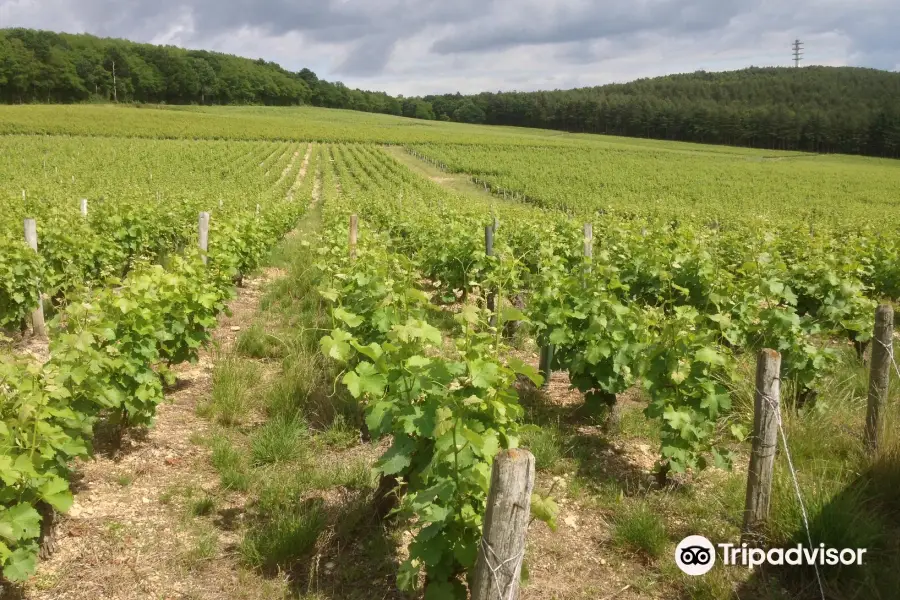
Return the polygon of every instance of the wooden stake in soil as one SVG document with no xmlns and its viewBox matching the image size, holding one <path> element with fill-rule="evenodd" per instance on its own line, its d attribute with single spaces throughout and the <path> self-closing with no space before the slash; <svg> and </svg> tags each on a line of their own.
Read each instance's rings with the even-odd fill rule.
<svg viewBox="0 0 900 600">
<path fill-rule="evenodd" d="M 202 260 L 205 265 L 208 261 L 207 251 L 208 253 L 208 238 L 209 234 L 210 212 L 200 212 L 198 226 L 199 248 L 202 254 Z"/>
<path fill-rule="evenodd" d="M 742 531 L 742 541 L 746 541 L 761 533 L 766 524 L 768 517 L 774 466 L 778 437 L 778 423 L 780 407 L 780 374 L 781 356 L 776 350 L 764 349 L 758 355 L 755 385 L 753 439 L 748 474 L 744 519 Z"/>
<path fill-rule="evenodd" d="M 349 235 L 349 254 L 351 259 L 355 259 L 357 255 L 358 224 L 358 217 L 355 213 L 350 216 Z"/>
<path fill-rule="evenodd" d="M 87 199 L 81 199 L 80 202 L 80 210 L 82 217 L 86 218 L 88 214 L 88 203 Z"/>
<path fill-rule="evenodd" d="M 893 360 L 892 338 L 893 334 L 893 309 L 891 305 L 885 304 L 879 306 L 876 310 L 872 348 L 865 435 L 865 446 L 870 451 L 877 450 L 879 433 L 882 425 L 882 415 L 884 405 L 887 399 L 891 364 Z"/>
<path fill-rule="evenodd" d="M 493 225 L 485 226 L 485 252 L 487 256 L 493 256 L 493 245 L 494 229 Z M 496 316 L 495 312 L 496 306 L 496 294 L 493 292 L 488 292 L 486 297 L 487 307 L 491 314 L 490 323 L 492 327 L 496 325 Z"/>
<path fill-rule="evenodd" d="M 47 339 L 47 331 L 44 316 L 41 290 L 38 288 L 38 304 L 32 313 L 33 334 L 38 338 Z M 26 218 L 24 221 L 24 234 L 26 242 L 37 254 L 38 251 L 38 241 L 35 218 Z"/>
<path fill-rule="evenodd" d="M 547 389 L 549 386 L 550 380 L 552 373 L 552 368 L 554 353 L 554 346 L 549 343 L 541 348 L 539 364 L 539 371 L 543 378 L 542 389 Z"/>
<path fill-rule="evenodd" d="M 483 537 L 479 546 L 478 555 L 471 591 L 472 600 L 516 600 L 518 596 L 521 571 L 525 550 L 526 533 L 530 517 L 530 503 L 535 477 L 535 459 L 529 451 L 521 449 L 510 449 L 499 453 L 494 461 L 483 529 Z"/>
</svg>

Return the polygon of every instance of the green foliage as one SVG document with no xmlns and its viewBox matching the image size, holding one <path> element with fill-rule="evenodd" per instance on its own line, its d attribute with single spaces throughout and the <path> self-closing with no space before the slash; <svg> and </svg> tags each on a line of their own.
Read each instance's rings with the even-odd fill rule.
<svg viewBox="0 0 900 600">
<path fill-rule="evenodd" d="M 35 570 L 41 517 L 35 507 L 39 502 L 65 513 L 73 502 L 67 479 L 66 462 L 89 453 L 86 439 L 91 427 L 91 418 L 69 406 L 70 395 L 62 383 L 59 371 L 53 366 L 46 367 L 0 354 L 0 480 L 3 484 L 0 488 L 0 566 L 4 577 L 12 581 L 23 581 Z"/>
<path fill-rule="evenodd" d="M 341 381 L 353 396 L 364 403 L 367 429 L 375 439 L 390 435 L 394 441 L 375 466 L 382 477 L 396 477 L 407 489 L 396 511 L 407 518 L 416 517 L 416 531 L 408 559 L 400 566 L 399 585 L 410 590 L 417 585 L 417 574 L 424 569 L 428 580 L 426 595 L 442 593 L 462 594 L 458 576 L 474 565 L 493 458 L 501 449 L 518 447 L 518 423 L 523 413 L 513 386 L 518 372 L 540 381 L 539 376 L 523 363 L 500 361 L 500 329 L 488 327 L 485 311 L 467 304 L 456 318 L 460 332 L 450 351 L 446 348 L 440 331 L 427 321 L 433 309 L 428 296 L 412 287 L 414 269 L 402 256 L 386 252 L 376 239 L 361 245 L 355 261 L 346 258 L 340 225 L 329 228 L 319 246 L 325 285 L 321 295 L 332 303 L 333 330 L 321 340 L 322 353 L 346 366 Z M 361 239 L 376 237 L 372 232 L 362 231 Z"/>
<path fill-rule="evenodd" d="M 24 323 L 24 319 L 38 304 L 38 295 L 43 271 L 40 257 L 20 239 L 0 236 L 0 327 Z"/>
<path fill-rule="evenodd" d="M 289 144 L 258 148 L 267 154 L 262 182 L 273 190 L 261 199 L 266 211 L 237 210 L 221 215 L 213 230 L 209 264 L 202 263 L 199 252 L 188 247 L 190 236 L 181 224 L 196 220 L 196 207 L 186 202 L 171 202 L 168 211 L 160 210 L 159 201 L 148 204 L 125 197 L 118 201 L 98 199 L 88 220 L 62 207 L 26 196 L 20 201 L 0 200 L 14 219 L 0 221 L 0 327 L 17 327 L 37 304 L 40 289 L 52 299 L 44 304 L 57 314 L 50 322 L 49 360 L 41 365 L 0 353 L 0 548 L 0 567 L 6 580 L 21 581 L 35 569 L 42 506 L 65 513 L 72 501 L 67 480 L 67 466 L 75 457 L 88 455 L 93 427 L 100 418 L 118 426 L 121 434 L 127 427 L 152 425 L 166 383 L 172 383 L 171 365 L 196 360 L 232 292 L 233 278 L 255 267 L 271 243 L 292 227 L 306 205 L 287 201 L 281 179 L 300 168 Z M 247 489 L 250 475 L 240 455 L 219 442 L 212 452 L 226 488 Z M 22 215 L 38 216 L 39 255 L 17 240 Z M 235 408 L 222 401 L 223 412 L 233 419 Z M 16 166 L 28 176 L 27 160 Z M 229 160 L 246 159 L 243 153 L 233 153 Z M 175 170 L 183 185 L 186 173 Z M 59 181 L 45 189 L 61 189 Z M 269 176 L 271 170 L 283 175 Z"/>
</svg>

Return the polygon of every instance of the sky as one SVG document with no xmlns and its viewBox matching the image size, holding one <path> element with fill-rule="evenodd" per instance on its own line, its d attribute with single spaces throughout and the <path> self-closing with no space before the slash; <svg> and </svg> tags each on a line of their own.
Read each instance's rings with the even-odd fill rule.
<svg viewBox="0 0 900 600">
<path fill-rule="evenodd" d="M 672 73 L 739 69 L 749 66 L 790 66 L 792 41 L 797 37 L 805 44 L 805 64 L 865 66 L 900 71 L 900 0 L 492 0 L 0 0 L 0 27 L 28 27 L 211 50 L 274 61 L 291 70 L 310 68 L 322 78 L 356 87 L 409 96 L 431 93 L 555 89 L 589 86 Z"/>
</svg>

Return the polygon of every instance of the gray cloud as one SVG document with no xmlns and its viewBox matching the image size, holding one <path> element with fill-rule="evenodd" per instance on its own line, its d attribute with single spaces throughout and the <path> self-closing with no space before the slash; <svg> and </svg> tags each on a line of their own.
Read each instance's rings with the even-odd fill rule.
<svg viewBox="0 0 900 600">
<path fill-rule="evenodd" d="M 896 68 L 900 61 L 900 2 L 891 0 L 723 0 L 153 0 L 0 0 L 0 27 L 21 26 L 78 32 L 210 49 L 275 60 L 294 70 L 310 66 L 323 77 L 342 80 L 349 85 L 407 94 L 508 89 L 535 89 L 598 84 L 674 72 L 789 63 L 791 39 L 798 36 L 807 42 L 807 62 Z"/>
</svg>

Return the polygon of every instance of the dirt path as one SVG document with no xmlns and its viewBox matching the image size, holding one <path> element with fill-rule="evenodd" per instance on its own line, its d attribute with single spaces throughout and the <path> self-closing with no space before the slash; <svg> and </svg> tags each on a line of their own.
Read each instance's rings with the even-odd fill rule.
<svg viewBox="0 0 900 600">
<path fill-rule="evenodd" d="M 200 501 L 219 490 L 219 476 L 210 463 L 210 450 L 201 442 L 212 432 L 211 422 L 197 415 L 197 407 L 207 401 L 211 395 L 213 367 L 217 357 L 232 350 L 240 331 L 251 323 L 259 307 L 260 298 L 266 285 L 284 274 L 280 269 L 266 268 L 257 277 L 248 277 L 229 305 L 231 315 L 222 314 L 212 335 L 213 343 L 201 351 L 198 363 L 179 365 L 175 370 L 179 383 L 158 408 L 156 423 L 149 430 L 129 432 L 118 448 L 98 442 L 94 458 L 76 463 L 72 480 L 75 502 L 67 515 L 62 517 L 55 531 L 56 549 L 50 557 L 40 563 L 37 574 L 23 589 L 24 598 L 34 600 L 77 600 L 153 598 L 229 599 L 282 597 L 284 590 L 283 580 L 262 577 L 238 566 L 234 550 L 238 540 L 227 520 L 240 517 L 241 512 L 228 506 L 218 508 L 215 528 L 190 517 Z M 305 178 L 312 147 L 308 145 L 295 187 Z"/>
<path fill-rule="evenodd" d="M 383 146 L 382 150 L 414 172 L 440 185 L 456 192 L 468 194 L 487 199 L 500 200 L 481 186 L 474 184 L 465 174 L 455 174 L 447 173 L 425 162 L 418 159 L 407 152 L 400 146 Z"/>
<path fill-rule="evenodd" d="M 287 176 L 300 154 L 300 150 L 298 148 L 293 154 L 287 166 L 283 170 L 279 178 L 276 183 L 276 185 L 281 183 Z"/>
<path fill-rule="evenodd" d="M 289 200 L 293 199 L 296 190 L 299 186 L 301 182 L 305 179 L 309 164 L 313 147 L 311 142 L 307 147 L 303 160 L 296 179 L 288 192 L 287 196 Z"/>
<path fill-rule="evenodd" d="M 25 598 L 49 599 L 218 598 L 241 598 L 247 590 L 266 590 L 271 584 L 262 580 L 247 586 L 250 574 L 230 569 L 231 560 L 211 560 L 229 555 L 229 545 L 236 541 L 186 524 L 186 503 L 218 487 L 218 476 L 210 464 L 208 449 L 196 443 L 210 430 L 210 423 L 196 414 L 197 406 L 210 395 L 214 350 L 205 349 L 196 365 L 182 365 L 176 370 L 180 389 L 167 395 L 167 402 L 159 406 L 156 424 L 142 436 L 139 431 L 127 436 L 120 449 L 99 448 L 94 458 L 78 463 L 74 477 L 75 503 L 57 530 L 57 549 L 49 559 L 41 563 L 36 577 L 26 586 Z M 231 316 L 222 315 L 212 336 L 221 351 L 233 347 L 239 328 L 249 322 L 257 309 L 262 287 L 278 273 L 269 269 L 260 276 L 249 280 L 230 304 Z"/>
</svg>

